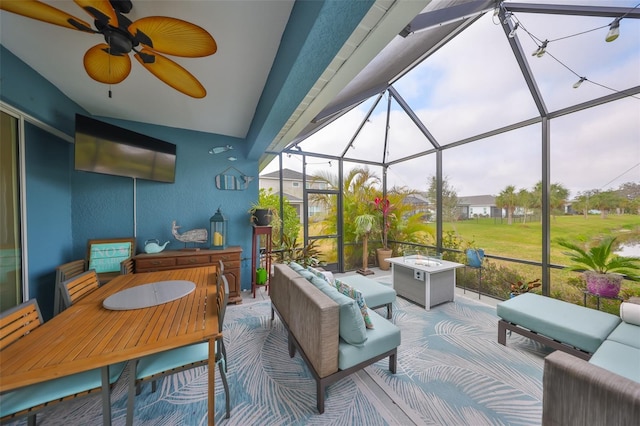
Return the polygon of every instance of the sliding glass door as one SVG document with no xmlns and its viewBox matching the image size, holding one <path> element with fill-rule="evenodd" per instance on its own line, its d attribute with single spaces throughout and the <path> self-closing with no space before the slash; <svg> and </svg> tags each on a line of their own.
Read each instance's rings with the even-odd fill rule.
<svg viewBox="0 0 640 426">
<path fill-rule="evenodd" d="M 19 152 L 19 119 L 0 110 L 0 311 L 4 311 L 22 302 L 22 279 L 20 201 L 19 185 L 20 181 Z"/>
</svg>

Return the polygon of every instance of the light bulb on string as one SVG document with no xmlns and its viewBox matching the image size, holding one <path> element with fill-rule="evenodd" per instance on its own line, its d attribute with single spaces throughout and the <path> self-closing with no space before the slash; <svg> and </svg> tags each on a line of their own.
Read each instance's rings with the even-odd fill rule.
<svg viewBox="0 0 640 426">
<path fill-rule="evenodd" d="M 619 28 L 620 18 L 616 18 L 610 25 L 610 28 L 608 33 L 605 39 L 606 42 L 611 42 L 617 39 L 619 36 L 620 29 Z"/>
<path fill-rule="evenodd" d="M 520 24 L 521 23 L 517 22 L 513 29 L 512 29 L 508 35 L 509 38 L 514 38 L 517 30 Z"/>
<path fill-rule="evenodd" d="M 575 83 L 574 83 L 572 87 L 575 89 L 579 88 L 582 83 L 588 79 L 585 77 L 580 77 L 580 79 Z"/>
<path fill-rule="evenodd" d="M 532 54 L 532 56 L 542 57 L 546 51 L 547 43 L 548 45 L 548 40 L 545 40 L 542 44 L 542 45 L 537 48 Z"/>
</svg>

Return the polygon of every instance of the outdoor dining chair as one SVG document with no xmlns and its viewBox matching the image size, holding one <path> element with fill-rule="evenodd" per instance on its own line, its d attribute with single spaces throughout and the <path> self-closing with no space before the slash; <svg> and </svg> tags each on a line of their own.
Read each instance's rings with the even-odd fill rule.
<svg viewBox="0 0 640 426">
<path fill-rule="evenodd" d="M 4 393 L 0 397 L 0 423 L 5 423 L 28 415 L 28 426 L 36 426 L 36 414 L 43 409 L 49 407 L 53 404 L 83 396 L 92 395 L 99 395 L 102 387 L 102 378 L 100 368 L 28 386 Z M 32 299 L 0 314 L 0 351 L 32 332 L 43 323 L 39 307 L 36 299 Z M 124 370 L 126 363 L 121 363 L 110 366 L 110 385 L 116 382 Z"/>
<path fill-rule="evenodd" d="M 131 372 L 129 376 L 129 384 L 127 408 L 127 425 L 133 424 L 134 404 L 135 395 L 140 394 L 142 382 L 152 381 L 152 392 L 156 392 L 156 381 L 166 376 L 197 367 L 207 365 L 209 353 L 209 342 L 203 342 L 166 351 L 144 357 L 130 364 Z M 215 341 L 215 362 L 218 366 L 225 393 L 226 411 L 225 419 L 230 417 L 230 396 L 226 373 L 226 360 L 222 348 L 222 337 Z M 217 307 L 219 331 L 222 332 L 229 290 L 228 281 L 223 275 L 219 273 L 217 283 Z"/>
<path fill-rule="evenodd" d="M 120 274 L 123 275 L 134 273 L 134 263 L 133 258 L 130 257 L 120 262 Z"/>
<path fill-rule="evenodd" d="M 57 267 L 56 270 L 56 276 L 54 292 L 54 304 L 53 315 L 55 316 L 65 308 L 62 297 L 61 286 L 63 282 L 84 272 L 87 270 L 85 261 L 81 259 L 66 263 Z"/>
<path fill-rule="evenodd" d="M 67 308 L 89 293 L 99 288 L 100 284 L 96 271 L 92 269 L 88 270 L 88 271 L 62 282 L 60 289 L 62 294 L 62 298 L 64 309 Z"/>
</svg>

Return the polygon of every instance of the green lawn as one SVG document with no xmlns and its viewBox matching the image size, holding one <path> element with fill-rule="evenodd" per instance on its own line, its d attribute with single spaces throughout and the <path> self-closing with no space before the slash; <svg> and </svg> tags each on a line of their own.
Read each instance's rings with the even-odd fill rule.
<svg viewBox="0 0 640 426">
<path fill-rule="evenodd" d="M 445 223 L 443 227 L 445 232 L 451 230 L 455 232 L 467 242 L 475 241 L 474 245 L 484 249 L 487 254 L 537 261 L 541 261 L 541 247 L 542 241 L 541 222 L 519 223 L 508 225 L 505 218 L 502 222 L 487 218 Z M 586 242 L 609 235 L 617 235 L 620 241 L 634 241 L 640 244 L 640 215 L 610 215 L 604 219 L 599 216 L 592 215 L 586 219 L 582 216 L 558 216 L 551 219 L 551 263 L 562 265 L 567 265 L 566 256 L 562 255 L 563 250 L 555 241 L 562 238 L 575 242 Z"/>
<path fill-rule="evenodd" d="M 502 221 L 486 218 L 443 224 L 444 232 L 453 231 L 466 243 L 474 241 L 474 246 L 485 250 L 485 254 L 541 262 L 541 222 L 507 224 L 506 219 Z M 585 243 L 605 236 L 614 235 L 618 236 L 618 241 L 629 243 L 640 243 L 640 215 L 611 215 L 604 219 L 599 216 L 559 216 L 551 219 L 551 264 L 568 266 L 568 259 L 563 253 L 564 249 L 555 242 L 559 239 L 566 239 L 576 243 Z M 508 297 L 508 283 L 514 278 L 529 280 L 542 277 L 540 267 L 488 259 L 483 266 L 483 291 L 501 298 Z M 582 304 L 583 296 L 583 284 L 581 274 L 574 272 L 554 269 L 551 273 L 551 296 Z M 624 280 L 621 295 L 624 298 L 634 295 L 640 295 L 640 283 Z M 477 277 L 462 270 L 457 281 L 466 280 L 466 285 L 472 287 L 477 286 Z M 602 309 L 616 314 L 620 304 L 614 301 L 603 301 Z M 594 304 L 593 299 L 587 302 Z"/>
</svg>

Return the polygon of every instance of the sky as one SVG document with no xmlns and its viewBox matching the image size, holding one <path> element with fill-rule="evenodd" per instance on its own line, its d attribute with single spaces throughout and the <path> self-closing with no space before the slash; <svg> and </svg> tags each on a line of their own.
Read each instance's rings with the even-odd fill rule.
<svg viewBox="0 0 640 426">
<path fill-rule="evenodd" d="M 443 145 L 524 120 L 539 116 L 498 19 L 488 13 L 393 85 L 439 143 Z M 608 43 L 605 39 L 611 18 L 574 17 L 518 13 L 511 17 L 513 24 L 519 23 L 516 37 L 522 46 L 547 109 L 551 112 L 640 85 L 640 19 L 621 19 L 619 39 Z M 640 94 L 634 96 L 550 120 L 551 148 L 551 181 L 566 186 L 572 196 L 589 189 L 614 189 L 626 182 L 640 183 Z M 446 179 L 459 196 L 491 194 L 496 195 L 508 185 L 531 190 L 541 178 L 541 124 L 534 125 L 443 151 L 443 168 Z M 373 98 L 301 143 L 303 150 L 339 154 L 346 146 L 373 103 Z M 392 160 L 430 149 L 431 145 L 394 102 L 389 125 L 388 159 Z M 363 128 L 346 157 L 380 161 L 382 157 L 386 120 L 386 95 Z M 430 177 L 435 175 L 435 156 L 431 155 L 390 166 L 388 173 L 388 184 L 426 191 Z M 322 170 L 337 173 L 337 166 L 325 160 L 308 158 L 307 174 Z M 612 2 L 597 1 L 579 3 L 633 8 L 640 0 L 616 0 Z M 300 158 L 284 156 L 285 167 L 302 171 Z M 540 57 L 530 55 L 543 40 L 549 40 L 546 54 Z M 588 78 L 578 89 L 571 87 L 581 77 Z M 278 170 L 275 160 L 262 173 Z M 356 163 L 347 163 L 345 169 L 353 167 Z M 380 168 L 372 168 L 380 175 Z"/>
</svg>

